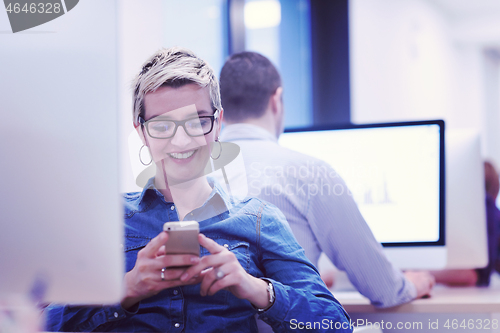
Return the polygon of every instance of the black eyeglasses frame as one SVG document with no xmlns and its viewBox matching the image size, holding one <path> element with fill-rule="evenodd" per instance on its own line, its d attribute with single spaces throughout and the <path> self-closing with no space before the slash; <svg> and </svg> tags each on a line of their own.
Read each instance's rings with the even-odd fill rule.
<svg viewBox="0 0 500 333">
<path fill-rule="evenodd" d="M 214 126 L 215 120 L 217 120 L 219 116 L 219 110 L 215 108 L 215 111 L 213 115 L 206 116 L 202 116 L 194 117 L 180 121 L 167 120 L 175 124 L 174 132 L 171 136 L 167 137 L 158 137 L 151 135 L 148 124 L 154 122 L 158 122 L 161 120 L 155 120 L 155 118 L 149 119 L 147 122 L 140 114 L 138 118 L 143 130 L 145 126 L 148 135 L 152 138 L 159 139 L 169 139 L 175 136 L 176 133 L 179 126 L 182 126 L 186 134 L 191 137 L 197 137 L 201 136 L 206 135 L 212 132 Z M 185 123 L 191 120 L 196 119 L 202 119 L 205 118 L 210 118 L 211 122 L 210 130 L 205 133 L 198 135 L 193 135 L 189 134 L 185 127 Z M 164 119 L 160 121 L 165 121 Z"/>
</svg>

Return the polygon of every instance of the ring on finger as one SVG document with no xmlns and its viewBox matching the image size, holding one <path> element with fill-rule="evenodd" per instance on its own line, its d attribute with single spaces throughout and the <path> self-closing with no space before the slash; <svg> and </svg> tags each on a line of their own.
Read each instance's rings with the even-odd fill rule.
<svg viewBox="0 0 500 333">
<path fill-rule="evenodd" d="M 165 267 L 161 269 L 161 280 L 164 281 L 165 281 L 165 273 L 166 267 Z"/>
<path fill-rule="evenodd" d="M 221 270 L 219 268 L 215 268 L 215 275 L 217 280 L 218 280 L 222 279 L 225 275 L 225 273 Z"/>
</svg>

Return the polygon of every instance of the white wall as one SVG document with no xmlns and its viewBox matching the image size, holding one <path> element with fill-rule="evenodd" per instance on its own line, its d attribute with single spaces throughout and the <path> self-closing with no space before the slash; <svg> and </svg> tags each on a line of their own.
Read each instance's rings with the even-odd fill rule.
<svg viewBox="0 0 500 333">
<path fill-rule="evenodd" d="M 350 0 L 351 84 L 352 122 L 359 123 L 432 119 L 440 118 L 445 120 L 448 128 L 474 127 L 482 132 L 483 155 L 500 163 L 500 150 L 496 148 L 498 138 L 496 134 L 500 125 L 498 99 L 500 95 L 498 80 L 498 62 L 485 54 L 484 49 L 487 45 L 500 41 L 500 30 L 489 13 L 487 20 L 478 21 L 477 17 L 454 17 L 434 0 Z"/>
<path fill-rule="evenodd" d="M 141 190 L 136 186 L 129 153 L 129 137 L 134 131 L 132 116 L 132 93 L 131 82 L 140 69 L 143 63 L 157 50 L 163 46 L 164 31 L 163 26 L 163 7 L 162 0 L 146 0 L 142 1 L 132 0 L 119 0 L 118 5 L 118 32 L 119 74 L 118 84 L 120 119 L 120 139 L 121 147 L 120 151 L 121 159 L 121 192 L 128 192 Z M 133 150 L 130 154 L 134 155 Z"/>
<path fill-rule="evenodd" d="M 351 73 L 352 95 L 352 119 L 355 123 L 438 118 L 447 118 L 451 108 L 450 102 L 451 66 L 449 60 L 452 54 L 447 28 L 436 12 L 420 1 L 376 0 L 355 0 L 350 2 Z"/>
</svg>

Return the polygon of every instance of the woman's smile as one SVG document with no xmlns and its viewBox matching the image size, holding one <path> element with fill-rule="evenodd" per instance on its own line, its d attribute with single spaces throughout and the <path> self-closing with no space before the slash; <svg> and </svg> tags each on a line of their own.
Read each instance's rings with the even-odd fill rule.
<svg viewBox="0 0 500 333">
<path fill-rule="evenodd" d="M 177 152 L 167 153 L 168 156 L 175 160 L 177 160 L 181 162 L 186 162 L 192 160 L 193 155 L 200 149 L 198 147 L 197 149 L 181 152 Z"/>
</svg>

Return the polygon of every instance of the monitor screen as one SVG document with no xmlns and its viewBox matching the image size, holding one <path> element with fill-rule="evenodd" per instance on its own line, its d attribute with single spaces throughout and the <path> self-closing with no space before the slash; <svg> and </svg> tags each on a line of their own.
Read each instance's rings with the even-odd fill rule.
<svg viewBox="0 0 500 333">
<path fill-rule="evenodd" d="M 354 125 L 331 128 L 315 128 L 287 130 L 280 138 L 280 144 L 291 149 L 313 156 L 329 163 L 345 181 L 363 216 L 373 232 L 377 240 L 387 247 L 396 246 L 429 246 L 444 245 L 444 198 L 445 194 L 444 179 L 444 121 L 432 121 L 380 124 Z"/>
</svg>

